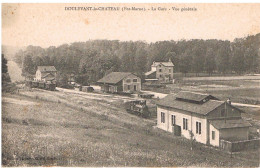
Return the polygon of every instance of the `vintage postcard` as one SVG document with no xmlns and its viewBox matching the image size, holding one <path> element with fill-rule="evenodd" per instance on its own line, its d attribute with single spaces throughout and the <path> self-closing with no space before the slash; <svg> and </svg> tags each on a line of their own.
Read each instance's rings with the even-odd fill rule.
<svg viewBox="0 0 260 168">
<path fill-rule="evenodd" d="M 2 167 L 9 167 L 140 167 L 259 167 L 260 119 L 260 3 L 245 4 L 237 3 L 227 4 L 165 3 L 161 4 L 157 3 L 144 4 L 136 3 L 76 3 L 2 3 L 2 120 Z"/>
</svg>

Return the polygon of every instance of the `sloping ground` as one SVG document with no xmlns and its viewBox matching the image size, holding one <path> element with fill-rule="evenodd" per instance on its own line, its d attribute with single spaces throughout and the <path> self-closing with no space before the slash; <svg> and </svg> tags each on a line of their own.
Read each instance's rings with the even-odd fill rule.
<svg viewBox="0 0 260 168">
<path fill-rule="evenodd" d="M 122 107 L 123 100 L 119 100 L 111 102 L 111 97 L 106 99 L 100 100 L 90 99 L 81 95 L 76 95 L 68 93 L 35 90 L 32 92 L 20 92 L 21 95 L 4 95 L 2 118 L 3 124 L 2 139 L 3 165 L 6 166 L 175 166 L 247 166 L 259 166 L 259 152 L 256 150 L 235 154 L 231 160 L 229 154 L 197 144 L 191 152 L 190 148 L 190 141 L 179 137 L 175 137 L 169 133 L 151 128 L 155 124 L 154 120 L 145 119 L 126 113 Z"/>
</svg>

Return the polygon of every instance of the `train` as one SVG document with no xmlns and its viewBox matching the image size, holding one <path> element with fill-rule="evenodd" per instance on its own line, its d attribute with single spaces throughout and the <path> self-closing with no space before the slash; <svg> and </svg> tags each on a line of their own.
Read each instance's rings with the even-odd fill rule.
<svg viewBox="0 0 260 168">
<path fill-rule="evenodd" d="M 135 114 L 144 118 L 148 118 L 151 117 L 151 112 L 149 110 L 147 105 L 146 104 L 146 100 L 132 100 L 134 101 L 129 101 L 125 103 L 125 107 L 127 112 L 130 113 Z"/>
<path fill-rule="evenodd" d="M 27 86 L 31 88 L 37 88 L 53 91 L 55 91 L 56 88 L 56 84 L 55 83 L 51 83 L 42 81 L 41 82 L 37 81 L 26 81 L 26 86 Z"/>
</svg>

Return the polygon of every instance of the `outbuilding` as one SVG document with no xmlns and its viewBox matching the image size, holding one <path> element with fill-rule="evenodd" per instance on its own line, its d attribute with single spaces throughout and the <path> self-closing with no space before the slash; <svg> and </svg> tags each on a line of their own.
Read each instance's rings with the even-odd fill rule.
<svg viewBox="0 0 260 168">
<path fill-rule="evenodd" d="M 139 92 L 141 89 L 141 78 L 136 75 L 130 72 L 113 72 L 105 76 L 101 79 L 96 82 L 101 86 L 101 90 L 105 92 L 118 93 L 128 93 Z"/>
</svg>

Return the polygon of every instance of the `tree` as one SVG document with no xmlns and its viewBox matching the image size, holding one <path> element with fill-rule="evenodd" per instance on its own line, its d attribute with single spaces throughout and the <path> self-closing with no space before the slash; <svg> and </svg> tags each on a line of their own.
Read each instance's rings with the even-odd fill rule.
<svg viewBox="0 0 260 168">
<path fill-rule="evenodd" d="M 34 75 L 36 71 L 34 63 L 32 59 L 32 56 L 30 55 L 26 55 L 23 61 L 22 75 L 26 77 L 28 77 Z"/>
<path fill-rule="evenodd" d="M 184 73 L 185 77 L 187 72 L 188 73 L 191 69 L 192 60 L 191 51 L 189 50 L 188 49 L 185 53 L 181 54 L 180 59 L 179 66 L 180 72 Z"/>
<path fill-rule="evenodd" d="M 205 64 L 205 69 L 208 73 L 210 76 L 216 68 L 216 64 L 214 52 L 212 48 L 208 48 L 206 53 Z"/>
<path fill-rule="evenodd" d="M 218 71 L 224 73 L 224 74 L 230 70 L 230 42 L 226 42 L 228 41 L 224 42 L 223 42 L 217 52 L 217 67 Z"/>
<path fill-rule="evenodd" d="M 166 57 L 168 60 L 171 59 L 174 65 L 174 67 L 175 71 L 179 71 L 179 60 L 180 62 L 179 58 L 180 59 L 175 52 L 168 52 L 166 55 Z"/>
<path fill-rule="evenodd" d="M 11 82 L 10 75 L 9 77 L 8 70 L 7 61 L 4 56 L 4 54 L 2 54 L 2 84 L 7 82 Z"/>
</svg>

